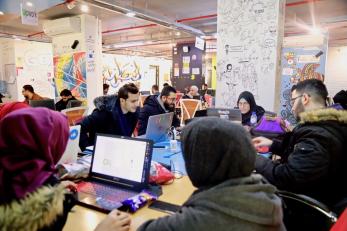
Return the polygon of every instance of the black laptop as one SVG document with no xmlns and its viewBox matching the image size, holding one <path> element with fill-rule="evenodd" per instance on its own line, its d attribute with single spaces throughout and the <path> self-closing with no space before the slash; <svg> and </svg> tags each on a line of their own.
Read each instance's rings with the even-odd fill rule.
<svg viewBox="0 0 347 231">
<path fill-rule="evenodd" d="M 97 134 L 93 154 L 89 176 L 87 180 L 78 183 L 78 204 L 104 212 L 108 212 L 114 209 L 122 207 L 122 202 L 127 199 L 138 194 L 148 186 L 150 166 L 151 162 L 153 147 L 153 141 L 145 139 L 137 139 L 125 137 L 101 134 Z"/>
</svg>

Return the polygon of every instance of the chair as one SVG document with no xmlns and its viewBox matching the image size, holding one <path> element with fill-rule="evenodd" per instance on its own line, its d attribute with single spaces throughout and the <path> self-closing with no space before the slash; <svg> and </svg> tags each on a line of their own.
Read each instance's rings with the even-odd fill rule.
<svg viewBox="0 0 347 231">
<path fill-rule="evenodd" d="M 310 197 L 285 191 L 278 191 L 277 194 L 282 199 L 283 205 L 284 218 L 283 220 L 287 230 L 289 231 L 294 230 L 313 230 L 317 231 L 322 230 L 329 230 L 334 223 L 336 222 L 337 218 L 335 214 L 325 205 L 318 201 Z"/>
<path fill-rule="evenodd" d="M 183 96 L 183 93 L 176 93 L 176 103 L 175 107 L 178 108 L 180 108 L 180 101 Z"/>
<path fill-rule="evenodd" d="M 183 124 L 185 120 L 189 119 L 194 118 L 196 111 L 200 109 L 201 107 L 201 102 L 200 100 L 188 99 L 182 99 L 180 100 L 181 112 L 181 124 Z"/>
<path fill-rule="evenodd" d="M 149 95 L 140 95 L 140 107 L 142 108 L 144 105 L 145 100 L 146 100 Z"/>
<path fill-rule="evenodd" d="M 61 113 L 65 114 L 68 118 L 69 125 L 72 126 L 76 125 L 77 124 L 87 115 L 88 111 L 88 107 L 84 106 L 80 106 L 82 107 L 76 107 L 62 110 Z"/>
</svg>

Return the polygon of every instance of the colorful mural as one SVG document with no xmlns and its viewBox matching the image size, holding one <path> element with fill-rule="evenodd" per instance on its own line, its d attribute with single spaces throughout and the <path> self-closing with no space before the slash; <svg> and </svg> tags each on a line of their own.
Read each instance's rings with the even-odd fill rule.
<svg viewBox="0 0 347 231">
<path fill-rule="evenodd" d="M 55 88 L 56 96 L 59 96 L 60 92 L 64 89 L 69 89 L 75 97 L 82 98 L 87 98 L 86 77 L 86 59 L 85 52 L 80 52 L 76 53 L 70 54 L 65 54 L 58 56 L 54 57 L 53 61 L 54 63 L 54 76 Z"/>
</svg>

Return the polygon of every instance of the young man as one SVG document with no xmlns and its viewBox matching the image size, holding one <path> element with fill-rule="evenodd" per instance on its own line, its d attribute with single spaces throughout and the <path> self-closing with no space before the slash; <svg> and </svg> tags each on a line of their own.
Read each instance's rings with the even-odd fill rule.
<svg viewBox="0 0 347 231">
<path fill-rule="evenodd" d="M 264 176 L 271 183 L 280 189 L 310 196 L 326 204 L 333 209 L 343 198 L 347 198 L 347 185 L 344 183 L 347 179 L 347 169 L 346 165 L 347 161 L 346 151 L 347 123 L 347 112 L 326 108 L 326 100 L 328 93 L 326 87 L 320 80 L 310 79 L 298 83 L 292 90 L 291 97 L 292 111 L 295 116 L 300 122 L 291 133 L 286 134 L 282 142 L 276 141 L 272 141 L 263 137 L 254 138 L 253 141 L 256 147 L 269 146 L 271 152 L 281 156 L 280 162 L 276 161 L 274 162 L 261 156 L 257 156 L 256 165 L 256 171 Z"/>
<path fill-rule="evenodd" d="M 61 100 L 56 103 L 55 106 L 57 111 L 61 111 L 65 109 L 66 109 L 67 105 L 70 100 L 78 100 L 73 96 L 72 95 L 72 94 L 70 90 L 66 89 L 65 89 L 60 92 Z"/>
<path fill-rule="evenodd" d="M 154 95 L 148 96 L 144 103 L 144 105 L 140 112 L 139 119 L 139 128 L 138 132 L 140 136 L 146 133 L 147 124 L 148 122 L 148 118 L 153 115 L 156 115 L 171 112 L 175 112 L 176 94 L 176 89 L 170 86 L 166 86 L 168 87 L 164 87 L 160 95 Z M 172 126 L 176 127 L 180 127 L 180 122 L 176 114 L 175 113 L 173 118 L 172 125 Z"/>
<path fill-rule="evenodd" d="M 158 85 L 153 85 L 151 89 L 152 96 L 153 95 L 159 95 L 160 94 Z"/>
<path fill-rule="evenodd" d="M 103 95 L 107 95 L 108 93 L 109 88 L 109 84 L 104 83 L 103 86 Z"/>
<path fill-rule="evenodd" d="M 139 91 L 137 87 L 133 83 L 129 83 L 120 88 L 118 93 L 118 97 L 113 105 L 106 105 L 107 103 L 105 101 L 105 106 L 95 109 L 92 114 L 88 116 L 82 121 L 81 125 L 80 146 L 81 150 L 83 150 L 88 146 L 94 144 L 95 134 L 100 133 L 127 136 L 131 136 L 137 123 L 138 117 Z"/>
<path fill-rule="evenodd" d="M 39 95 L 35 93 L 33 87 L 30 85 L 24 85 L 22 90 L 22 94 L 25 98 L 26 99 L 22 102 L 24 102 L 28 104 L 29 104 L 29 100 L 43 100 L 44 98 Z"/>
</svg>

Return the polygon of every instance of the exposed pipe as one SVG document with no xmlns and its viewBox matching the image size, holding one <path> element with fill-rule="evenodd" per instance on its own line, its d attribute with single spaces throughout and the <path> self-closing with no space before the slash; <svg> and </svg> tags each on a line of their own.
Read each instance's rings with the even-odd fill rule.
<svg viewBox="0 0 347 231">
<path fill-rule="evenodd" d="M 217 14 L 210 14 L 212 15 L 197 16 L 199 17 L 186 18 L 177 20 L 176 22 L 183 22 L 192 21 L 205 19 L 218 17 L 217 16 Z"/>
<path fill-rule="evenodd" d="M 320 1 L 324 1 L 322 0 L 303 0 L 305 1 L 301 1 L 290 3 L 286 3 L 287 8 L 288 7 L 291 7 L 305 4 L 318 2 Z"/>
<path fill-rule="evenodd" d="M 148 24 L 144 25 L 131 27 L 122 28 L 111 30 L 103 31 L 102 34 L 104 34 L 116 32 L 128 30 L 143 28 L 152 27 L 157 26 L 157 24 Z"/>
</svg>

